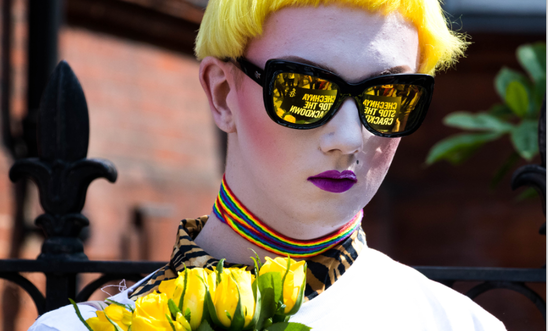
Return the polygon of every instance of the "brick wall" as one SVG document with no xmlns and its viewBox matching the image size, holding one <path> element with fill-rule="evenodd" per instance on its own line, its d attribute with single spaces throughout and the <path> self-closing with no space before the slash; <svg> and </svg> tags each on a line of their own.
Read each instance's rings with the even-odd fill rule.
<svg viewBox="0 0 548 331">
<path fill-rule="evenodd" d="M 93 181 L 89 189 L 83 213 L 90 219 L 89 238 L 85 244 L 85 251 L 89 258 L 97 260 L 144 259 L 165 261 L 169 258 L 179 220 L 186 217 L 195 217 L 210 213 L 222 174 L 215 129 L 206 99 L 198 80 L 199 64 L 194 58 L 136 41 L 123 39 L 75 27 L 64 26 L 60 35 L 60 57 L 68 61 L 81 83 L 87 98 L 90 117 L 90 141 L 88 157 L 106 158 L 114 163 L 119 173 L 118 180 L 114 185 L 104 180 Z M 18 120 L 25 114 L 25 50 L 26 38 L 24 1 L 17 0 L 14 7 L 13 94 L 12 113 L 16 130 Z M 12 161 L 3 148 L 0 155 L 0 258 L 7 258 L 11 225 L 11 184 L 7 176 Z M 4 304 L 16 302 L 18 292 L 23 310 L 17 321 L 17 330 L 26 330 L 38 315 L 29 297 L 20 290 L 5 292 Z M 32 234 L 23 245 L 22 257 L 34 259 L 39 253 L 42 238 Z M 29 195 L 28 217 L 31 222 L 40 212 L 36 191 L 33 186 Z M 43 288 L 44 278 L 41 274 L 27 275 Z M 133 224 L 137 212 L 145 222 L 141 230 Z M 97 276 L 84 274 L 80 280 L 83 284 Z M 144 251 L 139 249 L 144 239 L 148 238 L 148 250 Z M 6 282 L 0 280 L 0 291 Z"/>
<path fill-rule="evenodd" d="M 134 209 L 140 210 L 148 221 L 163 223 L 169 218 L 171 225 L 165 225 L 167 232 L 154 237 L 164 239 L 159 241 L 160 247 L 152 246 L 150 254 L 157 259 L 166 260 L 171 250 L 173 232 L 182 217 L 196 217 L 210 212 L 221 175 L 217 150 L 215 128 L 209 113 L 207 102 L 198 80 L 198 62 L 190 57 L 165 51 L 146 44 L 112 37 L 77 28 L 67 27 L 61 33 L 61 57 L 69 62 L 80 80 L 88 101 L 91 129 L 88 157 L 101 157 L 111 160 L 118 168 L 119 178 L 114 186 L 101 179 L 90 186 L 84 212 L 91 220 L 91 236 L 86 248 L 87 255 L 96 259 L 122 259 L 120 247 L 130 228 Z"/>
</svg>

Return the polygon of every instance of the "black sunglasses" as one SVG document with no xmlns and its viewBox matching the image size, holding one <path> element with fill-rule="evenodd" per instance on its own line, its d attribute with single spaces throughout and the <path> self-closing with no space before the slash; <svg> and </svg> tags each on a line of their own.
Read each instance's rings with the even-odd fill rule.
<svg viewBox="0 0 548 331">
<path fill-rule="evenodd" d="M 295 129 L 313 129 L 325 124 L 334 116 L 346 98 L 351 97 L 355 100 L 361 121 L 365 128 L 374 135 L 394 138 L 408 135 L 418 129 L 425 116 L 433 94 L 434 80 L 433 76 L 422 74 L 392 74 L 369 78 L 357 83 L 348 83 L 334 73 L 311 65 L 295 62 L 275 59 L 267 60 L 264 71 L 244 58 L 240 57 L 236 60 L 245 74 L 263 87 L 263 97 L 266 110 L 270 118 L 280 125 Z"/>
</svg>

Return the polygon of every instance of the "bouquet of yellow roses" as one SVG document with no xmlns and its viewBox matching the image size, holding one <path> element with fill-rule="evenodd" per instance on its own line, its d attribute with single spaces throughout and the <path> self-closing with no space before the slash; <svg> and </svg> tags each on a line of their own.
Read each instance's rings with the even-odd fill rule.
<svg viewBox="0 0 548 331">
<path fill-rule="evenodd" d="M 303 324 L 289 322 L 289 318 L 299 310 L 303 300 L 306 281 L 306 265 L 304 261 L 297 262 L 289 258 L 279 258 L 271 259 L 267 257 L 263 265 L 258 257 L 253 259 L 255 264 L 254 275 L 244 267 L 224 268 L 222 259 L 213 270 L 198 268 L 187 268 L 174 279 L 162 281 L 157 291 L 137 299 L 134 306 L 107 300 L 108 306 L 102 311 L 97 311 L 95 316 L 84 321 L 76 304 L 71 300 L 82 323 L 91 331 L 205 331 L 228 330 L 306 331 L 311 329 Z"/>
</svg>

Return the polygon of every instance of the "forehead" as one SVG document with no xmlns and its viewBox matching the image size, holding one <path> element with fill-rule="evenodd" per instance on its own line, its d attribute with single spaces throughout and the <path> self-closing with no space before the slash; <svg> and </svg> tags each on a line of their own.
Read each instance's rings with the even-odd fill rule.
<svg viewBox="0 0 548 331">
<path fill-rule="evenodd" d="M 414 26 L 406 21 L 396 12 L 386 16 L 357 8 L 333 6 L 313 7 L 287 7 L 273 14 L 265 21 L 263 35 L 251 40 L 246 50 L 246 58 L 263 67 L 268 59 L 277 58 L 301 58 L 334 71 L 348 81 L 356 81 L 391 68 L 399 66 L 407 66 L 410 72 L 416 72 L 418 59 L 418 35 Z"/>
</svg>

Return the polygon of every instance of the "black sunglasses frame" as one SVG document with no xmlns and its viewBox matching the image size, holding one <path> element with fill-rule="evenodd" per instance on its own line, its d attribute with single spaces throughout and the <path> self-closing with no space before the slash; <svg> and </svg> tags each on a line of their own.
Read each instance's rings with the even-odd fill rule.
<svg viewBox="0 0 548 331">
<path fill-rule="evenodd" d="M 391 74 L 369 78 L 357 83 L 348 83 L 333 72 L 311 65 L 290 61 L 275 59 L 267 60 L 264 71 L 241 56 L 236 60 L 243 72 L 263 88 L 263 96 L 265 108 L 270 118 L 279 125 L 295 129 L 312 129 L 322 126 L 335 116 L 343 102 L 347 97 L 352 97 L 357 105 L 361 122 L 368 131 L 377 136 L 392 138 L 407 136 L 418 129 L 425 117 L 432 98 L 434 87 L 434 77 L 424 74 Z M 281 73 L 297 73 L 317 77 L 337 84 L 339 88 L 336 98 L 328 114 L 318 121 L 310 124 L 298 124 L 286 122 L 276 115 L 273 102 L 274 81 L 276 76 Z M 384 133 L 377 131 L 369 125 L 365 116 L 362 103 L 357 97 L 367 89 L 375 86 L 397 84 L 416 85 L 425 89 L 425 93 L 413 111 L 417 115 L 413 116 L 411 123 L 407 123 L 405 131 L 393 133 Z"/>
</svg>

